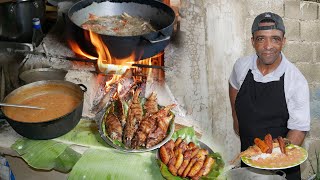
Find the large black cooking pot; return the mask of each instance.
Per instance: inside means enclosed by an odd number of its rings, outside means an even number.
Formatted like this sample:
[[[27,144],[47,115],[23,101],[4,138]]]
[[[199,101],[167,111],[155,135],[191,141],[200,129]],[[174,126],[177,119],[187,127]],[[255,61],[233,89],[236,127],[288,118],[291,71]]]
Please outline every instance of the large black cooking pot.
[[[43,81],[39,81],[22,86],[17,89],[13,91],[4,98],[4,103],[15,104],[20,104],[25,100],[36,96],[41,95],[48,93],[59,93],[66,94],[70,95],[79,100],[77,104],[73,108],[73,110],[62,116],[54,119],[38,122],[29,122],[14,120],[10,116],[15,109],[11,107],[2,107],[2,111],[6,118],[5,118],[12,128],[19,134],[30,139],[50,139],[58,137],[65,134],[74,128],[78,123],[82,116],[84,92],[87,88],[83,85],[78,85],[67,81],[59,80],[45,80]]]
[[[43,24],[45,13],[45,0],[1,0],[0,3],[0,40],[3,41],[31,43],[33,31],[32,24],[32,18],[39,17]]]
[[[86,39],[89,31],[82,28],[81,25],[88,20],[89,13],[99,16],[107,16],[120,15],[124,12],[132,16],[141,17],[149,21],[157,31],[136,36],[115,36],[98,34],[98,35],[109,50],[111,56],[120,59],[127,57],[133,53],[135,54],[135,60],[139,60],[151,57],[163,50],[169,43],[173,30],[173,26],[175,18],[175,13],[170,7],[158,1],[152,0],[83,0],[74,4],[68,11],[67,26],[67,37],[77,42],[81,49],[92,55],[97,57],[96,48]]]

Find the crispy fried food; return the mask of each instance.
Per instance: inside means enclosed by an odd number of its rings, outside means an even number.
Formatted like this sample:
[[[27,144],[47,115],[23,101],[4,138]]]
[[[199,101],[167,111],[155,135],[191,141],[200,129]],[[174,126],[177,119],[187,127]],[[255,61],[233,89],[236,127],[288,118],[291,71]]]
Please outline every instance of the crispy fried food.
[[[127,121],[124,130],[124,142],[127,147],[131,147],[131,141],[134,135],[134,134],[138,128],[138,124],[139,125],[142,118],[143,112],[142,108],[140,104],[139,95],[141,91],[141,89],[137,89],[134,94],[132,101],[129,107]]]
[[[161,146],[159,152],[160,158],[163,163],[167,165],[170,159],[170,156],[167,151],[165,147],[166,146]]]
[[[146,147],[149,148],[157,144],[164,139],[167,133],[170,122],[173,117],[173,115],[169,113],[171,109],[175,107],[177,105],[175,104],[171,104],[158,111],[158,112],[151,116],[152,117],[156,119],[157,123],[157,127],[154,131],[149,133],[147,138]]]
[[[268,146],[268,151],[267,149],[266,153],[271,154],[273,149],[273,143],[271,134],[267,134],[264,139],[265,144]]]
[[[182,142],[182,138],[180,137],[178,137],[175,142],[175,147],[178,147],[181,142]]]
[[[196,144],[193,142],[189,142],[188,147],[187,145],[187,149],[192,149],[197,148]]]
[[[280,149],[283,154],[288,154],[286,153],[286,149],[285,146],[286,148],[284,140],[281,136],[278,136],[277,141],[278,139]]]
[[[155,130],[157,126],[156,125],[156,119],[151,116],[149,116],[141,121],[138,129],[136,132],[132,141],[132,148],[144,147],[146,144],[147,137],[149,133],[154,131]]]
[[[208,173],[209,174],[210,171],[212,167],[215,162],[215,160],[211,157],[207,157],[204,163],[204,166],[201,168],[204,169],[203,174],[205,177]]]
[[[168,170],[173,174],[171,175],[177,176],[177,171],[178,171],[177,169],[173,164],[169,164],[168,166]]]
[[[198,167],[199,165],[198,161],[202,161],[204,160],[206,155],[208,155],[208,150],[202,149],[200,149],[196,156],[192,158],[190,163],[187,167],[182,176],[182,177],[186,177],[188,174],[188,176],[192,176],[196,174],[200,169],[202,167],[203,163],[202,164],[200,167]],[[196,165],[195,167],[193,166]],[[191,175],[190,174],[191,172]]]
[[[208,150],[200,148],[193,143],[186,143],[182,138],[177,138],[175,142],[171,140],[161,147],[159,151],[160,155],[160,158],[163,163],[167,165],[169,171],[175,176],[179,176],[184,178],[187,177],[194,179],[198,179],[205,174],[207,175],[210,171],[215,160],[207,155],[209,154]]]
[[[190,162],[185,169],[182,175],[180,175],[184,178],[187,176],[191,169],[191,168],[197,160],[197,159],[194,158],[190,160]]]
[[[168,141],[165,145],[166,148],[172,150],[174,149],[174,141],[172,139]]]
[[[174,153],[173,149],[174,147],[174,142],[175,141],[171,140],[169,141],[163,146],[161,146],[159,152],[160,158],[164,164],[168,165],[169,163],[170,161],[170,163],[175,165],[176,161],[175,163],[176,160],[172,158],[175,156]]]
[[[207,156],[205,160],[203,165],[196,175],[195,175],[191,177],[193,179],[191,180],[196,180],[200,179],[201,176],[205,176],[209,173],[211,169],[213,164],[214,164],[215,160],[212,158],[208,156]]]
[[[191,158],[192,158],[197,155],[200,150],[200,148],[195,148],[191,150],[192,154],[191,153]]]
[[[148,117],[154,114],[159,111],[158,107],[157,98],[157,94],[154,92],[152,92],[150,96],[147,99],[144,105],[144,108],[146,112],[145,117]]]
[[[115,102],[115,108],[118,110],[113,113],[116,115],[120,122],[122,126],[122,128],[124,128],[126,123],[126,115],[123,107],[123,103],[120,99],[119,96],[118,96]]]
[[[105,118],[104,121],[105,121],[106,131],[109,137],[114,140],[118,140],[118,141],[122,142],[122,127],[120,122],[118,118],[114,114],[114,108],[113,105],[108,114]]]
[[[254,141],[255,144],[260,148],[263,153],[266,153],[267,152],[269,148],[266,143],[259,138],[255,138]]]
[[[180,153],[176,156],[176,159],[175,168],[178,170],[182,164],[183,162],[183,155],[184,154]]]
[[[187,143],[184,141],[182,141],[177,147],[175,142],[174,152],[176,156],[181,153],[182,155],[187,148]]]
[[[183,156],[183,161],[179,169],[178,170],[178,175],[181,176],[182,176],[182,175],[184,171],[188,165],[191,159],[191,155],[192,151],[191,150],[187,150],[187,152],[186,150]]]
[[[196,161],[196,162],[192,167],[189,173],[188,174],[189,177],[193,177],[194,176],[199,172],[202,167],[204,163],[204,159],[200,159]]]

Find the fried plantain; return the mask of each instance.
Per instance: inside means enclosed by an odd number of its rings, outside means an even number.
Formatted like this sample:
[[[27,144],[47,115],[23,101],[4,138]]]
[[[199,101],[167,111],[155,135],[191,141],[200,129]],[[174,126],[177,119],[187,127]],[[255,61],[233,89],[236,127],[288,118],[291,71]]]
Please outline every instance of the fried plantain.
[[[167,151],[165,147],[166,146],[161,146],[160,149],[159,153],[161,161],[165,164],[167,165],[170,159],[170,156]]]

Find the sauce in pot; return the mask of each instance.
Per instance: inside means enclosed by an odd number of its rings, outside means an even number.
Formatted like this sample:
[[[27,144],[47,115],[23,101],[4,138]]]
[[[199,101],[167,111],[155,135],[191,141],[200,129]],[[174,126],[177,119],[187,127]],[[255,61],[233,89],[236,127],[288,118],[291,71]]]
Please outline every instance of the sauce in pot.
[[[40,110],[25,108],[9,107],[5,113],[7,117],[20,122],[42,122],[58,118],[74,110],[75,107],[79,104],[80,100],[78,98],[68,94],[56,93],[43,94],[30,98],[26,99],[18,104],[36,106],[45,108],[46,109]]]

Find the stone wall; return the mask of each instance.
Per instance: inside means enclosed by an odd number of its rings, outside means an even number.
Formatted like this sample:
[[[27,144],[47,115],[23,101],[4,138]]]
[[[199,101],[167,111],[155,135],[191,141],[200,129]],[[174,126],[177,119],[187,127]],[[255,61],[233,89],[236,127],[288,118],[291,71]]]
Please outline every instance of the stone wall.
[[[232,159],[240,150],[239,138],[233,133],[231,111],[228,95],[228,80],[234,62],[239,57],[254,53],[250,40],[251,36],[251,25],[256,15],[266,11],[272,11],[283,17],[287,32],[287,43],[284,49],[285,56],[294,63],[302,72],[309,82],[311,103],[311,130],[308,134],[304,144],[309,151],[311,157],[313,157],[315,147],[320,148],[320,122],[320,75],[320,16],[319,3],[294,0],[242,0],[238,1],[228,0],[181,0],[180,15],[180,28],[166,52],[166,66],[173,67],[171,71],[166,72],[167,83],[178,101],[204,130],[203,140],[215,150],[221,152],[228,166],[228,161]],[[310,166],[308,162],[302,164],[303,178],[309,177]]]

